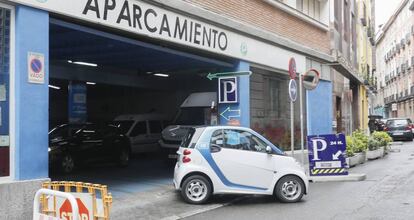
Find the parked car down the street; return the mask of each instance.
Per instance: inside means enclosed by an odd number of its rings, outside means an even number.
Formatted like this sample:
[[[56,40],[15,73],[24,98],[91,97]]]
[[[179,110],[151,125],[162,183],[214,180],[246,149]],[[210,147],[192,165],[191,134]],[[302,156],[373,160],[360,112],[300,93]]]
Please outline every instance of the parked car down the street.
[[[389,119],[388,119],[384,128],[384,132],[385,130],[393,139],[394,140],[403,140],[412,141],[414,137],[413,133],[412,131],[414,127],[410,118],[391,118]]]
[[[160,150],[159,141],[161,138],[161,133],[165,126],[168,119],[165,115],[159,114],[151,113],[149,114],[141,114],[121,115],[116,117],[113,123],[116,126],[120,128],[123,133],[128,137],[131,147],[132,153],[143,153],[159,151]]]
[[[193,204],[200,204],[205,203],[213,194],[251,194],[272,195],[281,201],[289,203],[300,201],[303,195],[308,193],[308,179],[303,168],[293,157],[286,156],[282,151],[256,132],[248,128],[224,126],[204,126],[190,129],[177,152],[179,156],[175,167],[174,176],[174,185],[176,190],[180,190],[183,198],[186,202]]]
[[[130,147],[128,139],[116,126],[110,125],[100,126],[88,123],[86,124],[65,124],[55,127],[49,133],[49,163],[51,168],[56,168],[65,173],[69,173],[73,171],[76,166],[83,164],[87,164],[95,162],[113,161],[118,163],[122,166],[127,166],[130,158]]]

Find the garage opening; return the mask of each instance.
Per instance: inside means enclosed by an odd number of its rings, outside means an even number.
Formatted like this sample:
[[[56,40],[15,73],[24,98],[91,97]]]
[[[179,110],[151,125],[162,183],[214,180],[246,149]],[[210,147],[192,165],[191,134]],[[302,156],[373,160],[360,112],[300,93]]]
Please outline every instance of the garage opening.
[[[168,154],[176,151],[172,146],[180,144],[180,131],[174,125],[191,125],[214,124],[217,120],[215,116],[217,81],[206,79],[209,72],[220,72],[232,70],[234,66],[231,60],[200,54],[196,55],[185,48],[174,48],[170,45],[139,40],[51,18],[50,28],[49,127],[49,158],[52,180],[71,180],[107,184],[115,197],[152,188],[165,184],[171,184],[173,165],[173,160],[168,160]],[[172,133],[169,140],[166,129]]]

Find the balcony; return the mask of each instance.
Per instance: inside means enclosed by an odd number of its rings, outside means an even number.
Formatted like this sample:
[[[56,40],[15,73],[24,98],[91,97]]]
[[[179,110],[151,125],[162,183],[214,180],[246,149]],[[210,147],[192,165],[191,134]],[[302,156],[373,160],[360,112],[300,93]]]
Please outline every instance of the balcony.
[[[363,26],[367,26],[367,19],[365,18],[361,18],[361,23]]]

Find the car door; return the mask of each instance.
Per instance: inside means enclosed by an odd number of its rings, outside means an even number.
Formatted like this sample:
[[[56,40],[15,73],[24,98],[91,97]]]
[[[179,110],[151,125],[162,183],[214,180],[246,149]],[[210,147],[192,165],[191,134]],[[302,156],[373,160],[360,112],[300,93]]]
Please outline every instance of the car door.
[[[148,148],[149,143],[150,145],[149,137],[148,126],[147,121],[137,121],[129,134],[131,145],[132,152],[136,153],[147,152]]]
[[[77,136],[77,140],[80,145],[81,148],[80,157],[84,159],[85,160],[94,160],[99,158],[102,156],[103,140],[100,134],[99,133],[99,129],[94,125],[86,125],[78,132]]]
[[[271,185],[275,171],[275,163],[272,156],[266,153],[266,144],[259,138],[247,131],[234,129],[226,129],[222,130],[218,130],[213,133],[210,146],[212,157],[218,168],[216,172],[220,172],[223,174],[221,178],[223,183],[229,187],[233,187],[243,190],[267,190]]]
[[[158,143],[158,141],[162,138],[162,134],[161,133],[163,129],[163,125],[162,121],[158,120],[150,120],[148,121],[149,129],[149,134],[148,141],[151,146],[150,147],[149,151],[156,151],[160,150]]]

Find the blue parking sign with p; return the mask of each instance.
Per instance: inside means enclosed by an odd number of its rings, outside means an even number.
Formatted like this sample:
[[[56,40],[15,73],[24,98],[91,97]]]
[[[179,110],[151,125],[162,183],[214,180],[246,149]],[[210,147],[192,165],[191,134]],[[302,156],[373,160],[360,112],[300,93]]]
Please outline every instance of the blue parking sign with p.
[[[344,175],[348,175],[348,171],[346,167],[346,139],[344,134],[331,134],[327,135],[308,136],[307,139],[309,154],[309,160],[310,176],[325,176]]]
[[[220,104],[231,103],[238,103],[238,86],[237,77],[222,77],[224,78],[219,78],[218,82],[219,84],[219,102]]]

